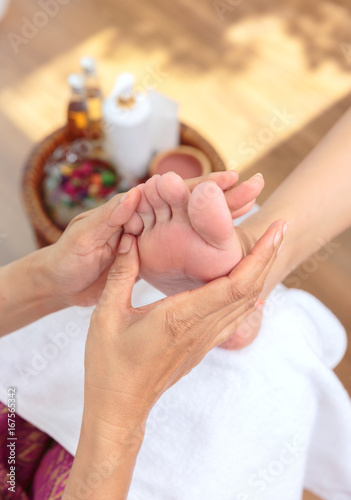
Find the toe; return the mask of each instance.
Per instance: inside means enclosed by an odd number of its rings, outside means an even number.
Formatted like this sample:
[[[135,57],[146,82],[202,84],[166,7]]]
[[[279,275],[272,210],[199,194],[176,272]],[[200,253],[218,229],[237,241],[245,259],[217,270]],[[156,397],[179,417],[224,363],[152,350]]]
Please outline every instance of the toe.
[[[206,242],[219,249],[227,249],[228,245],[232,245],[233,239],[235,232],[230,211],[229,211],[223,191],[213,182],[204,182],[195,187],[191,195],[189,202],[189,207],[188,211],[190,220],[193,227]]]
[[[233,188],[236,183],[237,183],[239,179],[239,175],[236,171],[232,170],[226,170],[228,171],[213,172],[204,176],[195,178],[193,179],[189,179],[185,181],[191,192],[197,185],[205,181],[213,181],[224,191]]]
[[[154,226],[156,220],[154,211],[147,198],[145,194],[145,184],[143,184],[138,186],[138,188],[141,192],[141,198],[139,204],[137,208],[137,212],[141,219],[143,223],[144,229],[148,229]]]
[[[124,232],[135,236],[139,236],[142,232],[144,227],[143,221],[140,216],[136,211],[132,216],[130,220],[124,225]]]
[[[155,175],[148,180],[145,185],[144,191],[147,199],[154,211],[157,223],[170,221],[172,213],[169,204],[160,196],[157,185],[160,175]]]
[[[168,172],[158,178],[157,185],[159,194],[163,199],[170,206],[173,220],[181,222],[188,221],[188,205],[190,194],[189,189],[183,179],[174,172]]]
[[[257,197],[261,192],[264,186],[264,179],[262,174],[257,174],[248,180],[228,190],[225,194],[228,205],[232,213],[232,217],[235,218],[239,217],[246,213],[251,208],[253,203]]]

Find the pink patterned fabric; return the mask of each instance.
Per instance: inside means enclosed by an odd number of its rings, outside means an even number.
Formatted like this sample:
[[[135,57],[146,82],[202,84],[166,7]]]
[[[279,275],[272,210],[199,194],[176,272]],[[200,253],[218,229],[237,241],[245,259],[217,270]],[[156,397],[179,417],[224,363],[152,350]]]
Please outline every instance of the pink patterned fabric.
[[[65,489],[73,461],[73,456],[68,453],[62,446],[56,443],[43,457],[34,477],[32,499],[35,500],[60,500]]]
[[[8,490],[9,471],[8,456],[8,442],[7,407],[0,403],[0,499],[5,500],[60,500],[64,491],[73,461],[73,456],[44,433],[17,415],[16,416],[16,480],[15,493]]]

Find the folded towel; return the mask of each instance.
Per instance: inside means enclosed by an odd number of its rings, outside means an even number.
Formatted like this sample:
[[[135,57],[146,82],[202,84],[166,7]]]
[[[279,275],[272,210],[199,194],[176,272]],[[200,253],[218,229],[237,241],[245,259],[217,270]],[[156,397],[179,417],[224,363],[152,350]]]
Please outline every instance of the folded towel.
[[[306,292],[286,289],[280,284],[268,299],[260,335],[252,345],[241,351],[228,351],[218,348],[211,351],[196,368],[162,396],[149,415],[145,438],[137,462],[129,496],[131,500],[299,500],[304,485],[327,500],[345,500],[351,498],[351,407],[348,395],[331,370],[345,353],[346,339],[344,328],[326,307]],[[84,345],[92,309],[72,308],[49,316],[0,340],[0,400],[6,404],[8,386],[17,386],[17,408],[20,415],[50,435],[70,452],[75,453],[79,435],[83,401],[83,367]],[[134,289],[133,304],[137,306],[162,298],[162,294],[141,280]]]

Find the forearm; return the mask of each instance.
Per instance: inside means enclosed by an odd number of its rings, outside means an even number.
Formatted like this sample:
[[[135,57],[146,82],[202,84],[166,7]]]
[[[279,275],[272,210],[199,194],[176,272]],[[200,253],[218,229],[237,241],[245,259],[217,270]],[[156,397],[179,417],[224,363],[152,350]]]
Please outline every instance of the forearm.
[[[0,269],[0,337],[26,325],[46,315],[59,310],[62,306],[57,303],[53,295],[49,292],[45,268],[46,255],[47,249],[42,249],[31,254]]]
[[[77,500],[84,497],[88,500],[104,500],[108,498],[115,500],[125,500],[127,497],[138,453],[142,443],[144,435],[143,429],[137,428],[129,430],[123,429],[115,436],[116,428],[113,432],[113,438],[106,430],[89,422],[83,416],[83,422],[77,451],[62,500]]]
[[[265,202],[258,213],[249,218],[242,226],[258,237],[273,220],[282,219],[289,221],[290,226],[284,241],[284,246],[266,282],[264,296],[268,295],[271,290],[310,255],[337,235],[351,225],[351,110],[349,110],[327,135],[322,141]]]

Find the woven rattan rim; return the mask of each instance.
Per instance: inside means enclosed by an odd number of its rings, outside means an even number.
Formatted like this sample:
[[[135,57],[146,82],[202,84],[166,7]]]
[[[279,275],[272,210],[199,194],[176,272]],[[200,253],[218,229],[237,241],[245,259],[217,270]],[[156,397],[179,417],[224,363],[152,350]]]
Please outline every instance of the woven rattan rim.
[[[44,168],[47,158],[51,155],[58,145],[66,141],[67,133],[67,128],[61,128],[52,133],[35,146],[30,155],[24,168],[22,184],[23,198],[26,210],[39,242],[40,246],[51,244],[56,242],[62,234],[62,229],[55,225],[46,212],[41,198],[40,189],[41,184],[44,174]],[[205,138],[188,125],[181,123],[181,144],[192,146],[206,154],[210,161],[213,171],[221,171],[225,170],[225,164],[217,152]]]

